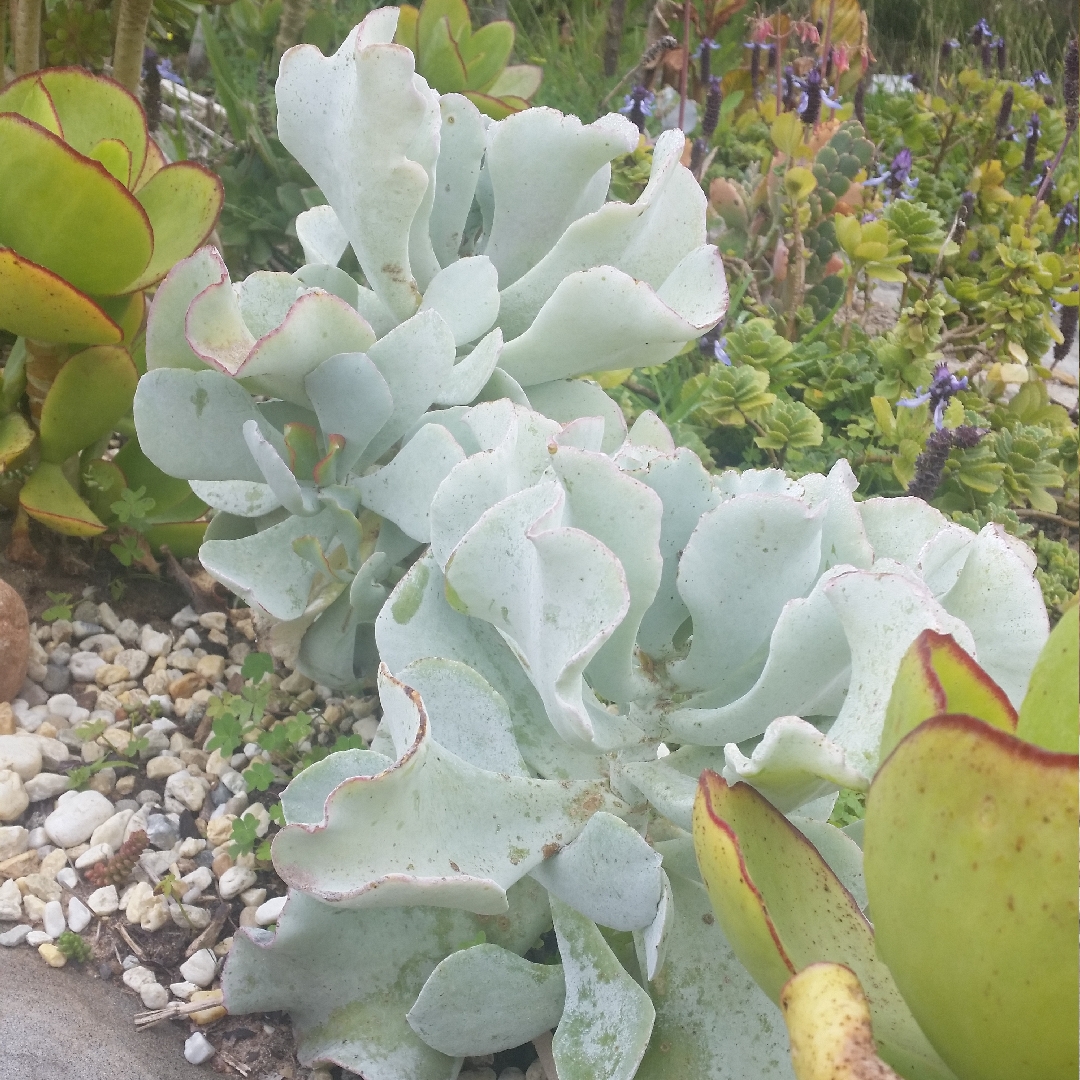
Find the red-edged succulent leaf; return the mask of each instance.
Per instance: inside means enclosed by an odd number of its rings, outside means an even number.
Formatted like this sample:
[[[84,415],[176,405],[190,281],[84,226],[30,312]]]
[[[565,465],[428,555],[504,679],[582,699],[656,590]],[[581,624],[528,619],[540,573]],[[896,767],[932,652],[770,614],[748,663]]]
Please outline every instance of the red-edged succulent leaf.
[[[67,143],[80,154],[88,155],[93,146],[103,139],[117,139],[130,150],[132,157],[132,178],[139,176],[146,158],[148,137],[144,113],[138,99],[120,84],[104,76],[95,75],[81,67],[46,68],[34,74],[48,91],[53,102]]]
[[[86,537],[99,535],[105,531],[105,526],[78,495],[65,476],[59,465],[42,461],[21,489],[19,499],[20,506],[28,515],[54,531],[66,535]]]
[[[108,295],[123,292],[145,269],[152,253],[153,239],[148,217],[139,203],[103,165],[82,155],[57,136],[13,113],[0,114],[0,209],[0,243],[60,275],[74,287],[89,294]]]
[[[132,156],[128,147],[118,139],[109,138],[101,140],[93,146],[87,156],[92,160],[100,162],[112,176],[130,190],[132,177]]]
[[[20,457],[33,444],[34,432],[23,416],[17,412],[0,415],[0,472],[6,466]]]
[[[7,89],[0,91],[0,112],[14,112],[39,125],[54,134],[63,137],[62,127],[52,98],[37,72],[13,82]]]
[[[864,868],[878,951],[934,1046],[960,1077],[982,1080],[1073,1080],[1077,1075],[1078,950],[1076,928],[1077,817],[1080,813],[1077,755],[1049,752],[971,716],[947,715],[932,718],[904,737],[877,773],[868,798],[864,840]]]
[[[185,161],[163,166],[135,192],[148,217],[153,231],[153,254],[147,267],[135,282],[130,285],[130,290],[140,290],[161,280],[175,263],[188,257],[203,244],[215,225],[224,202],[224,191],[221,179],[197,163]]]
[[[1016,732],[1017,736],[1044,748],[1058,752],[1077,753],[1079,742],[1077,701],[1080,695],[1080,611],[1074,599],[1071,609],[1066,611],[1046,642],[1033,670],[1027,694],[1022,704]]]
[[[135,183],[132,190],[136,192],[150,180],[154,175],[168,164],[165,156],[152,138],[148,138],[146,158],[142,170]]]
[[[125,349],[115,346],[94,346],[80,352],[68,359],[60,369],[44,401],[39,426],[42,456],[45,461],[59,464],[112,431],[117,421],[130,411],[139,376],[130,355]]]
[[[322,456],[319,448],[315,429],[309,425],[299,422],[289,422],[284,425],[283,434],[284,441],[289,454],[289,468],[298,479],[307,481],[312,479],[315,468]]]
[[[901,739],[926,719],[944,713],[964,713],[978,717],[994,727],[1011,732],[1016,730],[1017,714],[1004,692],[977,663],[952,637],[927,629],[914,641],[902,660],[892,691],[882,734],[880,760],[884,760]]]
[[[495,97],[481,93],[467,91],[464,95],[483,113],[493,119],[498,120],[529,108],[531,103],[517,96]]]
[[[324,486],[334,484],[336,477],[336,462],[339,455],[345,448],[346,440],[342,435],[332,434],[328,437],[329,448],[328,453],[314,466],[313,477],[317,485]]]
[[[730,785],[718,775],[708,770],[701,775],[693,815],[693,837],[699,867],[717,918],[736,955],[766,993],[776,1002],[787,979],[811,964],[824,961],[843,964],[857,974],[869,1001],[881,1056],[904,1075],[914,1080],[951,1077],[917,1026],[885,965],[876,956],[873,931],[857,904],[809,840],[753,788],[743,782]]]
[[[123,339],[123,330],[96,302],[52,271],[21,256],[10,248],[0,248],[0,327],[14,334],[38,340],[72,344],[117,344]]]

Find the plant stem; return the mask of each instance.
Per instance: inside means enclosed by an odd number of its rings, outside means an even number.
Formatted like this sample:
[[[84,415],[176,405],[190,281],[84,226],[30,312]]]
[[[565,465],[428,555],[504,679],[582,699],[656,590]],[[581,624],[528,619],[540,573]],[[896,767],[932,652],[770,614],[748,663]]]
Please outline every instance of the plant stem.
[[[604,47],[603,65],[604,75],[609,78],[616,75],[623,37],[626,5],[626,0],[610,0],[609,4]]]
[[[72,352],[70,347],[63,344],[25,339],[26,357],[25,369],[26,375],[26,390],[30,405],[31,416],[35,423],[39,422],[44,401],[59,371]]]
[[[113,78],[137,96],[143,61],[147,27],[153,0],[121,0],[113,56]]]
[[[14,56],[16,77],[38,70],[40,66],[40,48],[42,0],[18,0],[13,30],[14,34]]]
[[[782,111],[783,101],[782,81],[782,53],[785,39],[777,31],[776,36],[776,57],[775,66],[776,88],[776,111],[778,117]],[[779,25],[779,14],[774,17]]]
[[[683,24],[682,66],[680,74],[680,100],[678,120],[679,129],[685,134],[684,124],[688,82],[689,66],[690,22],[691,0],[684,0]]]
[[[853,306],[857,275],[853,266],[846,285],[843,309],[846,317],[841,343],[843,349],[848,346],[850,338],[850,330],[853,319]]]
[[[791,267],[793,274],[792,283],[789,292],[789,305],[786,337],[790,341],[794,341],[797,321],[797,312],[802,303],[805,286],[805,250],[799,216],[799,207],[793,200],[792,211],[792,230],[793,238],[791,252],[794,258]]]
[[[1036,215],[1040,204],[1044,201],[1049,189],[1053,175],[1061,160],[1075,130],[1074,126],[1066,129],[1065,137],[1043,179],[1041,183],[1024,227],[1029,231]]]
[[[821,44],[821,50],[820,54],[821,62],[821,73],[824,81],[825,68],[828,66],[828,56],[831,43],[832,32],[836,5],[836,0],[830,0],[827,18],[824,31],[824,37]]]

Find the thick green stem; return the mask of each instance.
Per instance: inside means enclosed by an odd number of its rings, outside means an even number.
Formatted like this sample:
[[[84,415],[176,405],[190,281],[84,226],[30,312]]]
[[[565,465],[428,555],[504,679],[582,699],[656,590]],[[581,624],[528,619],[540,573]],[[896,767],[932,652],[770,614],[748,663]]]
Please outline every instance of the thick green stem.
[[[40,65],[41,14],[42,0],[18,0],[14,25],[14,56],[16,77],[38,70]]]
[[[310,0],[284,0],[275,45],[275,54],[279,56],[299,42],[306,22]]]
[[[113,77],[137,96],[143,62],[147,28],[153,0],[121,0],[113,58]]]

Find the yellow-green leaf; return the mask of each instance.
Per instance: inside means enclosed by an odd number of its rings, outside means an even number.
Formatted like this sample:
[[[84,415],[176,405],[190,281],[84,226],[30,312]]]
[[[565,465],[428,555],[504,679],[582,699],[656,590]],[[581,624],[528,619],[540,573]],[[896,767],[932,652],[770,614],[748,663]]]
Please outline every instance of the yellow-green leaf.
[[[0,111],[14,112],[41,126],[53,134],[63,137],[62,127],[52,99],[41,80],[37,72],[14,82],[0,94]]]
[[[17,412],[11,412],[0,416],[0,470],[23,454],[32,444],[34,436],[33,431],[23,416]]]
[[[125,291],[146,267],[152,253],[152,234],[146,215],[134,197],[101,164],[79,154],[55,136],[14,114],[0,114],[0,244],[57,273],[74,287],[89,294],[107,295]]]
[[[952,1078],[916,1025],[884,963],[876,955],[872,929],[853,899],[808,839],[748,783],[729,784],[714,772],[703,772],[693,810],[693,837],[699,867],[719,922],[736,955],[766,993],[776,1002],[789,976],[820,960],[845,964],[857,974],[869,1000],[881,1056],[910,1080]]]
[[[469,88],[479,92],[486,92],[494,84],[506,65],[512,53],[515,35],[513,23],[503,20],[490,22],[462,41],[460,46],[467,71]]]
[[[847,966],[831,963],[814,963],[791,978],[781,992],[780,1004],[789,1033],[792,1062],[797,1080],[901,1080],[878,1056],[873,1037],[870,1009],[857,976]]]
[[[784,177],[784,186],[786,194],[794,201],[800,201],[806,199],[817,186],[817,182],[812,172],[804,167],[796,166],[788,169]]]
[[[116,346],[94,346],[74,355],[62,366],[45,399],[40,420],[40,435],[43,460],[59,464],[111,431],[119,419],[130,411],[139,376],[128,352]]]
[[[19,497],[20,505],[28,515],[56,532],[66,535],[86,537],[100,535],[106,528],[71,486],[59,465],[42,461],[21,489]]]
[[[415,55],[418,51],[417,34],[419,11],[416,7],[408,4],[400,4],[399,9],[399,16],[394,38],[394,43],[404,45],[410,49]]]
[[[864,839],[864,869],[878,950],[924,1032],[959,1077],[981,1080],[1075,1080],[1077,1073],[1078,954],[1076,924],[1078,776],[1076,755],[1051,753],[966,715],[932,718],[903,739],[877,773],[868,797]]]
[[[118,139],[102,139],[93,147],[87,156],[92,160],[100,162],[112,176],[127,188],[131,188],[132,172],[132,156],[128,147]]]
[[[1078,749],[1078,704],[1080,697],[1080,610],[1074,602],[1051,633],[1035,665],[1027,693],[1021,706],[1016,733],[1018,737],[1052,751],[1076,754]]]
[[[778,150],[792,157],[797,156],[803,141],[803,126],[797,114],[793,112],[785,112],[776,117],[773,121],[770,128],[771,139]]]
[[[879,760],[884,760],[905,736],[923,722],[934,716],[947,713],[966,713],[1007,732],[1017,730],[1017,715],[1004,692],[952,637],[927,629],[913,642],[902,660],[893,686],[882,733]]]
[[[122,340],[123,331],[97,303],[53,272],[22,257],[9,248],[0,248],[0,327],[14,334],[37,340],[70,344],[115,344]]]
[[[854,253],[860,242],[862,229],[858,219],[853,215],[836,214],[834,218],[834,228],[838,241],[849,256],[854,258]]]
[[[224,194],[221,179],[195,162],[185,161],[168,165],[158,171],[137,191],[136,196],[148,216],[153,232],[153,253],[149,264],[137,280],[129,286],[130,290],[140,290],[161,280],[176,263],[188,257],[201,246],[215,225],[223,204]]]

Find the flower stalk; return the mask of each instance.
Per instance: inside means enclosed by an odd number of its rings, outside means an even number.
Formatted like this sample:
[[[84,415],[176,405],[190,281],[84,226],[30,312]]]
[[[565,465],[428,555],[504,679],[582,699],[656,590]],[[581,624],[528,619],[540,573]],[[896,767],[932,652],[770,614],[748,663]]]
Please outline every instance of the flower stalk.
[[[147,28],[153,0],[121,0],[113,56],[113,78],[137,96],[143,63]]]

